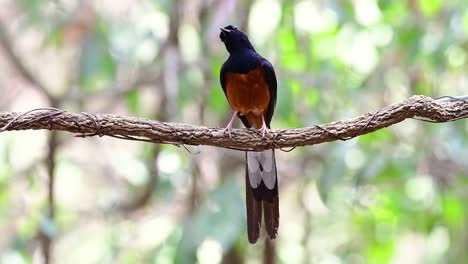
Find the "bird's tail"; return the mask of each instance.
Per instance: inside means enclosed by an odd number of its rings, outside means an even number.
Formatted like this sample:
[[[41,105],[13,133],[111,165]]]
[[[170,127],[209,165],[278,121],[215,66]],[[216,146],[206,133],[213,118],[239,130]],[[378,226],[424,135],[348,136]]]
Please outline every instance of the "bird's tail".
[[[274,150],[267,150],[260,152],[256,152],[246,151],[246,197],[247,219],[248,238],[250,243],[255,243],[260,235],[260,229],[262,221],[262,208],[264,217],[265,227],[268,235],[272,240],[276,237],[279,224],[279,209],[278,186],[276,166]]]

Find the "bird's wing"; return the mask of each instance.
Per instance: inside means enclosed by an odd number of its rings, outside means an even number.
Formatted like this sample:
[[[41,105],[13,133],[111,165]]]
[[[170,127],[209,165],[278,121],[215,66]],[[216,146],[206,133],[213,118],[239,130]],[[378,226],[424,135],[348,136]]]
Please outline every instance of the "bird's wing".
[[[274,69],[272,65],[267,59],[263,59],[262,62],[262,67],[264,71],[264,76],[266,83],[267,83],[270,95],[270,100],[269,105],[267,110],[264,114],[265,118],[265,122],[270,129],[270,123],[275,110],[277,95],[277,81]]]
[[[226,90],[226,77],[227,69],[226,62],[222,65],[220,73],[220,80],[221,86],[226,97],[227,97]]]

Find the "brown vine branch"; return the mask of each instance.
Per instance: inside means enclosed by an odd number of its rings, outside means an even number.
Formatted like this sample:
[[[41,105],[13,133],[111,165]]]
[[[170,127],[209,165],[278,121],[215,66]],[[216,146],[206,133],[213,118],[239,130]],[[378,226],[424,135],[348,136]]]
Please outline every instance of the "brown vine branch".
[[[284,148],[311,145],[340,140],[344,140],[369,133],[395,124],[409,118],[414,118],[432,122],[445,122],[468,118],[468,97],[444,97],[436,100],[425,96],[417,95],[398,103],[391,105],[374,112],[370,112],[358,117],[310,127],[287,129],[271,129],[264,139],[255,129],[233,129],[232,138],[221,128],[213,128],[184,124],[161,122],[147,119],[106,114],[73,113],[53,108],[43,108],[21,113],[8,112],[0,114],[0,132],[4,131],[38,129],[65,131],[77,134],[81,137],[98,136],[108,136],[131,140],[135,140],[155,143],[179,145],[205,145],[242,150],[260,150],[270,148]]]

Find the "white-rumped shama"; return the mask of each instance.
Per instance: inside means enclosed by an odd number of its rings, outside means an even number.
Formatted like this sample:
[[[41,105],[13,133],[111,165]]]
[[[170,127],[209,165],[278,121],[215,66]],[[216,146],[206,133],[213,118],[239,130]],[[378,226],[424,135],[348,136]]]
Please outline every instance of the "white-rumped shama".
[[[277,94],[277,82],[274,69],[271,63],[256,52],[245,33],[230,25],[221,29],[220,38],[229,53],[229,57],[222,66],[220,74],[221,85],[227,99],[234,112],[234,114],[226,128],[230,136],[233,123],[237,115],[247,128],[253,127],[260,130],[263,137],[269,127],[274,112]],[[259,238],[262,221],[262,210],[267,233],[270,239],[276,238],[279,222],[279,207],[277,174],[274,150],[270,149],[260,152],[246,151],[246,199],[248,239],[250,243],[255,243]]]

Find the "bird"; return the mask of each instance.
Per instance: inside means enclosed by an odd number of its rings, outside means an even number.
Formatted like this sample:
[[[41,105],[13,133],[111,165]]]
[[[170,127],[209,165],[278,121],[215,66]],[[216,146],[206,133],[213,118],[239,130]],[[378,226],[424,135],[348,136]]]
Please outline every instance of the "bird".
[[[225,129],[231,138],[231,128],[237,116],[247,128],[258,128],[263,138],[268,131],[275,108],[277,95],[277,81],[275,72],[271,63],[256,52],[247,35],[235,26],[229,25],[222,28],[219,36],[230,55],[221,67],[220,76],[221,87],[234,113]],[[279,207],[278,184],[274,149],[268,149],[261,151],[246,151],[245,155],[246,163],[245,171],[246,193],[247,228],[248,239],[251,244],[255,244],[260,235],[263,217],[267,234],[270,239],[276,238],[279,225]]]

